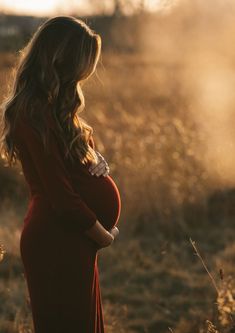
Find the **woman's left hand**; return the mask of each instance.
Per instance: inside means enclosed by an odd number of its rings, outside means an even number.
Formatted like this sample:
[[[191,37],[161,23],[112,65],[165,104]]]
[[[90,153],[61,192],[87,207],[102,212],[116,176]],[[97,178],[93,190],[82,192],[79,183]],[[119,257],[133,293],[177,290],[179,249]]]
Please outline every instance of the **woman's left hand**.
[[[92,163],[88,170],[89,170],[92,175],[96,175],[97,177],[101,175],[106,176],[109,174],[110,169],[107,162],[106,161],[102,155],[97,151],[95,151],[98,157],[98,163]]]

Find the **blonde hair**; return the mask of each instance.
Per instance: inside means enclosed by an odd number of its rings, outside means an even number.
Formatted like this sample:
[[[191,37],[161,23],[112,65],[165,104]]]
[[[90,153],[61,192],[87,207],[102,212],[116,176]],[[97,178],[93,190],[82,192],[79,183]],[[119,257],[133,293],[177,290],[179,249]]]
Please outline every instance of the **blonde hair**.
[[[65,157],[73,161],[78,158],[83,164],[93,160],[97,161],[95,152],[88,143],[93,130],[83,118],[77,116],[84,109],[85,105],[84,97],[79,83],[91,76],[95,70],[101,51],[101,37],[90,28],[82,20],[67,16],[57,16],[48,20],[39,27],[27,45],[20,53],[19,61],[15,73],[12,90],[2,106],[2,111],[0,143],[0,149],[1,157],[6,160],[9,166],[14,165],[19,158],[17,149],[14,143],[14,127],[16,123],[17,117],[26,117],[39,134],[46,149],[47,136],[46,125],[46,118],[49,112],[54,120],[55,126],[65,150]]]

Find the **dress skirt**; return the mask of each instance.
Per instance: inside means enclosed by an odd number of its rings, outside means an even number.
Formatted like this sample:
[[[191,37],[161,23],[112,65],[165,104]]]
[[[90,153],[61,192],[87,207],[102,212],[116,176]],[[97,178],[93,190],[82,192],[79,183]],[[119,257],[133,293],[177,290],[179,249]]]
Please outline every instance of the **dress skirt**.
[[[58,225],[53,212],[49,204],[40,196],[36,196],[31,199],[27,216],[24,221],[24,225],[22,231],[20,241],[20,250],[25,272],[31,304],[35,333],[104,333],[104,322],[102,308],[101,293],[99,283],[99,274],[97,261],[98,257],[98,251],[93,241],[83,234],[68,232],[67,233]]]

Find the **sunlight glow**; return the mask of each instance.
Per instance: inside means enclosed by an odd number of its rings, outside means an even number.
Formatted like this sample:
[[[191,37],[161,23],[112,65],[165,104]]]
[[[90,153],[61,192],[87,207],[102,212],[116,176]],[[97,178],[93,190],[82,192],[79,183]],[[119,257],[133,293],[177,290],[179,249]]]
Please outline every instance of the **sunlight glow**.
[[[10,0],[0,0],[0,10],[6,13],[22,14],[33,15],[48,15],[57,13],[58,14],[68,14],[72,12],[79,12],[80,15],[85,14],[92,14],[95,12],[107,12],[111,13],[114,8],[114,1],[108,0],[99,1],[95,2],[83,0]],[[165,9],[171,7],[173,2],[176,2],[176,0],[147,0],[143,1],[139,0],[134,0],[127,2],[123,1],[122,5],[123,7],[123,11],[127,14],[132,14],[134,9],[139,7],[142,1],[144,8],[149,11],[153,11]]]
[[[51,14],[54,12],[68,12],[71,8],[76,2],[76,7],[82,10],[86,9],[86,2],[82,0],[73,1],[55,0],[39,0],[41,1],[35,0],[12,0],[10,3],[9,0],[1,0],[0,9],[1,9],[7,12],[12,12],[17,14],[28,13],[26,14],[39,15],[44,15]]]
[[[145,5],[148,10],[155,10],[159,8],[159,6],[161,6],[163,1],[161,0],[147,0],[146,2],[145,0]]]
[[[164,9],[168,9],[175,4],[176,4],[177,1],[175,0],[147,0],[143,3],[145,4],[145,8],[150,11],[155,11]]]

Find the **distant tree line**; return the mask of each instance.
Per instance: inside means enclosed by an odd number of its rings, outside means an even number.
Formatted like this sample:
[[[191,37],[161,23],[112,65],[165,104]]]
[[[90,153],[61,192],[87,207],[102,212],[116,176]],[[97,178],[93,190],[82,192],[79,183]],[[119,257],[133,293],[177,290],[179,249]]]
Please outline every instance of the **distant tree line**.
[[[147,13],[143,13],[137,12],[131,16],[123,15],[121,7],[121,0],[115,0],[115,10],[112,15],[100,15],[81,17],[87,24],[101,35],[103,43],[102,47],[104,50],[109,49],[120,50],[128,52],[136,51],[140,45],[139,44],[139,38],[138,38],[143,20],[143,15],[148,15],[150,20],[151,15]],[[13,52],[21,49],[30,38],[40,24],[48,18],[46,17],[22,16],[8,15],[0,14],[0,51],[8,51]],[[97,0],[89,0],[95,2]],[[76,16],[75,12],[72,16]]]

